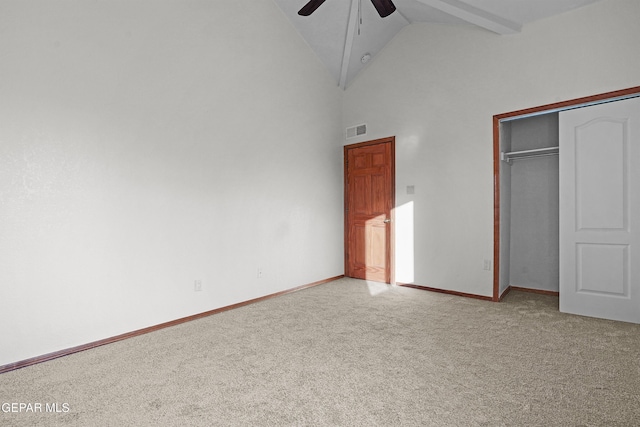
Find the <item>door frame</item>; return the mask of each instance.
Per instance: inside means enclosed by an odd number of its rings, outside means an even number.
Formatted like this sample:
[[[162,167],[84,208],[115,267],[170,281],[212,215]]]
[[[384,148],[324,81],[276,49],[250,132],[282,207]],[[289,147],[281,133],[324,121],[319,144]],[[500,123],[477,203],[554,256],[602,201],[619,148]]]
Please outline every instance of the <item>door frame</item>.
[[[629,88],[550,104],[515,111],[496,115],[493,116],[493,167],[494,189],[494,251],[493,292],[492,301],[498,302],[511,290],[509,285],[502,294],[499,293],[500,285],[500,175],[500,156],[501,122],[571,109],[584,107],[601,103],[616,101],[640,96],[640,86]]]
[[[348,271],[349,249],[348,230],[348,217],[346,208],[348,203],[347,166],[348,154],[348,150],[381,144],[390,144],[390,149],[391,153],[390,158],[391,193],[390,195],[392,204],[390,214],[391,223],[389,228],[390,234],[388,245],[388,262],[390,273],[390,284],[395,284],[395,220],[396,194],[395,183],[396,179],[395,172],[395,136],[392,136],[343,146],[343,184],[344,188],[343,192],[344,198],[343,206],[344,224],[344,271],[346,276]]]

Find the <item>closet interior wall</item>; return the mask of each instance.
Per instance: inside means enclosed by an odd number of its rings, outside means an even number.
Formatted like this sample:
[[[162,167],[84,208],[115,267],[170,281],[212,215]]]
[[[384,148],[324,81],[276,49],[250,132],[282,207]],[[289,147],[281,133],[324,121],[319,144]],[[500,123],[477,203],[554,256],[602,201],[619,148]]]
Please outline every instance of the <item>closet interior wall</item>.
[[[508,286],[555,292],[559,292],[559,178],[558,155],[513,159],[508,163],[502,160],[500,170],[501,183],[501,253],[500,290],[501,294]],[[558,146],[559,138],[559,129],[558,112],[540,115],[503,122],[501,130],[501,151],[506,152],[528,150]]]

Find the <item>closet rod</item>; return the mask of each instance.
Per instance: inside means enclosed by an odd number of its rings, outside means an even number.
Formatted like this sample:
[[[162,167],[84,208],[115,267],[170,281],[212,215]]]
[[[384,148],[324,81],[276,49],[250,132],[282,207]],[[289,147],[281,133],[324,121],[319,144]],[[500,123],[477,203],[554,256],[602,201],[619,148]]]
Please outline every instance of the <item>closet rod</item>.
[[[549,147],[545,148],[526,150],[510,152],[501,152],[501,160],[508,162],[518,159],[525,158],[555,155],[559,154],[559,147]]]

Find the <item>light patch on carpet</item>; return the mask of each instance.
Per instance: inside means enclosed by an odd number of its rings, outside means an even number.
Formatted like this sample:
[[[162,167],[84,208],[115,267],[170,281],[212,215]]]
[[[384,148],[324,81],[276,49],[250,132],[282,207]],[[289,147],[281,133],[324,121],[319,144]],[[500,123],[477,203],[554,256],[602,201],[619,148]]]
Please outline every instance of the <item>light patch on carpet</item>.
[[[368,287],[369,293],[371,296],[375,296],[383,293],[388,291],[390,287],[390,286],[384,283],[369,281],[367,279],[366,283]]]

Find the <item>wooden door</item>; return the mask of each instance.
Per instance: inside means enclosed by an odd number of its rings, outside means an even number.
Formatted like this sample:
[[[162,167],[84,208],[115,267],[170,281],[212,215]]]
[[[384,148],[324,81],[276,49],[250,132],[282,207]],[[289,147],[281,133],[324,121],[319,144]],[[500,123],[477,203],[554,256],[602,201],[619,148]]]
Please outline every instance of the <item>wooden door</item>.
[[[560,311],[594,317],[640,323],[640,97],[562,112],[560,114]]]
[[[351,277],[387,283],[391,283],[393,272],[392,252],[393,230],[392,217],[395,200],[394,165],[394,138],[387,138],[345,147],[345,275]]]

